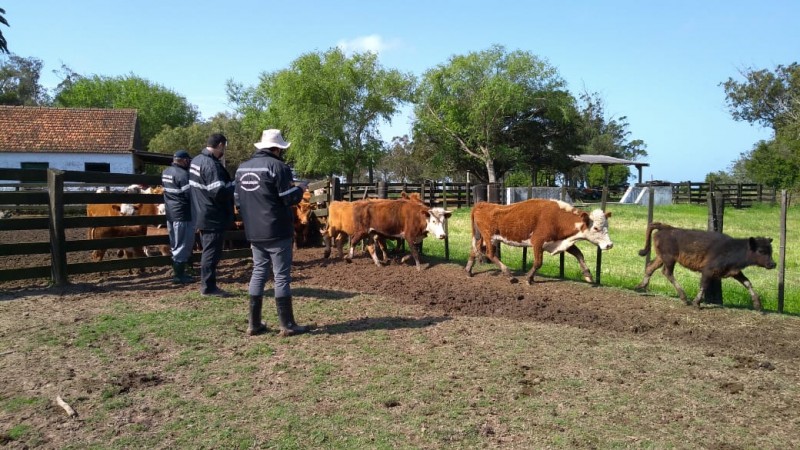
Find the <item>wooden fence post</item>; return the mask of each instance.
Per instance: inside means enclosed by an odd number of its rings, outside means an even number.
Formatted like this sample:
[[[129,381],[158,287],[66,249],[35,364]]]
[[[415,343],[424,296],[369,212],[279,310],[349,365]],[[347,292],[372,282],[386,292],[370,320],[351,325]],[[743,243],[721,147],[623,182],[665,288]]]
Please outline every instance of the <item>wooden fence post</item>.
[[[787,190],[781,190],[781,197],[780,230],[779,257],[778,266],[778,290],[777,309],[778,313],[783,313],[784,306],[785,286],[785,266],[786,234],[787,212],[789,200]]]
[[[654,203],[654,189],[652,185],[647,187],[648,191],[648,205],[647,224],[648,228],[653,221]],[[645,258],[645,269],[651,261],[651,253],[649,250]]]
[[[708,231],[723,232],[724,196],[721,191],[709,191],[707,195],[708,209]],[[710,281],[708,288],[704,294],[706,302],[721,305],[723,304],[723,297],[721,283],[720,279]]]
[[[48,169],[47,174],[47,178],[49,198],[49,230],[51,247],[52,277],[52,283],[56,286],[64,286],[69,284],[67,276],[66,241],[64,225],[64,206],[63,199],[64,177],[64,170]]]

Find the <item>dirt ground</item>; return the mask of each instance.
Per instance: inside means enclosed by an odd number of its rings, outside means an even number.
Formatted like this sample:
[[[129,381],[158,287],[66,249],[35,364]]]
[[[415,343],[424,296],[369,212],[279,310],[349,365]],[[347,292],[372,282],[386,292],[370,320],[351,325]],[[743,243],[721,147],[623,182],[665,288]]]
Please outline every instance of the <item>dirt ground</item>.
[[[539,277],[533,286],[527,285],[518,273],[519,282],[507,279],[492,265],[479,265],[474,277],[468,277],[462,266],[442,260],[427,258],[421,271],[395,260],[387,266],[377,268],[367,256],[357,256],[351,264],[337,259],[322,259],[322,248],[296,249],[292,284],[295,290],[309,288],[379,295],[439,316],[500,317],[515,321],[565,325],[605,335],[624,336],[683,348],[687,346],[703,349],[706,355],[728,356],[737,362],[738,370],[752,371],[771,370],[778,366],[789,372],[800,369],[800,323],[796,317],[704,305],[700,311],[682,304],[678,299],[644,294],[613,288],[593,286],[587,283]],[[0,304],[13,307],[0,317],[0,337],[9,337],[26,329],[20,318],[29,324],[41,323],[63,315],[77,321],[90,318],[94,309],[116,297],[137,298],[162,297],[172,291],[178,293],[196,289],[196,286],[177,286],[170,283],[167,268],[150,268],[145,275],[130,274],[126,271],[72,276],[72,286],[61,288],[48,288],[46,280],[24,280],[0,284]],[[225,260],[220,263],[219,283],[222,288],[246,291],[251,267],[249,260]],[[0,265],[5,268],[43,264],[47,257],[8,257],[0,257]],[[0,236],[1,242],[38,240],[21,232]],[[70,255],[70,261],[88,260],[88,251],[85,255]],[[54,297],[68,298],[69,302],[52,301]],[[42,361],[41,371],[46,373],[48,361]],[[138,384],[149,380],[132,380]],[[48,297],[50,301],[35,301]]]
[[[336,258],[322,259],[323,248],[296,249],[293,271],[293,287],[314,287],[387,296],[400,303],[423,306],[439,313],[454,315],[503,317],[523,321],[555,323],[613,333],[649,334],[666,340],[689,341],[699,346],[715,347],[728,352],[734,350],[749,354],[760,354],[767,358],[800,360],[800,328],[795,320],[782,320],[776,315],[706,305],[699,311],[680,303],[677,298],[667,298],[613,288],[595,286],[582,282],[539,277],[533,286],[527,285],[521,272],[515,280],[506,279],[492,264],[478,265],[474,277],[468,277],[461,266],[443,260],[425,259],[421,271],[394,258],[388,266],[378,267],[366,256],[358,256],[349,264]],[[64,291],[73,294],[83,290],[82,296],[105,295],[120,286],[130,289],[136,286],[143,287],[136,295],[163,295],[164,290],[181,289],[169,283],[166,268],[150,268],[144,277],[119,271],[108,274],[91,274],[71,276],[72,286]],[[57,293],[57,289],[44,289],[48,280],[21,280],[0,284],[0,301],[49,293]],[[249,260],[226,260],[221,262],[219,281],[222,286],[246,289],[251,267]],[[0,268],[47,264],[48,257],[42,256],[0,256]],[[0,242],[41,240],[41,231],[17,231],[12,234],[0,232]],[[89,252],[69,254],[69,262],[89,261]],[[71,230],[68,239],[82,239],[84,230]],[[732,327],[729,321],[741,322],[742,326]],[[31,316],[40,314],[33,309]]]

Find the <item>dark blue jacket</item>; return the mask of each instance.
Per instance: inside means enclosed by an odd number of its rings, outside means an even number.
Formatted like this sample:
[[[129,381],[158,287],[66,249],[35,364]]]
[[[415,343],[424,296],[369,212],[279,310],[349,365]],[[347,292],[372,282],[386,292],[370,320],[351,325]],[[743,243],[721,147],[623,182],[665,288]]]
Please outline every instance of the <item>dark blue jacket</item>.
[[[162,185],[164,189],[164,201],[167,221],[176,222],[190,222],[192,218],[189,178],[189,173],[188,168],[185,168],[178,164],[174,163],[162,172]]]
[[[235,197],[243,222],[246,238],[251,242],[267,242],[289,238],[293,236],[294,229],[293,225],[294,217],[291,206],[299,203],[303,196],[303,189],[293,185],[291,169],[280,157],[265,149],[255,153],[251,159],[240,164],[235,175],[236,180]]]
[[[206,148],[198,155],[192,159],[189,172],[189,180],[191,188],[192,215],[195,220],[197,230],[207,230],[222,231],[230,229],[234,219],[233,198],[234,186],[230,176],[219,160]]]

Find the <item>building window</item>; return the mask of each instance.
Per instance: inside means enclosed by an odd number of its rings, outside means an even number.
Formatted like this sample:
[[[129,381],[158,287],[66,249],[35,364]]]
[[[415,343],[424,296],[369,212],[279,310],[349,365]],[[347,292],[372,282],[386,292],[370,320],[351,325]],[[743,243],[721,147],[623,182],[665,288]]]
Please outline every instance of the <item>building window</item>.
[[[110,173],[110,163],[94,163],[86,162],[85,165],[85,171],[100,172]]]
[[[49,167],[49,163],[47,162],[21,162],[20,164],[20,168],[23,169],[48,169]]]

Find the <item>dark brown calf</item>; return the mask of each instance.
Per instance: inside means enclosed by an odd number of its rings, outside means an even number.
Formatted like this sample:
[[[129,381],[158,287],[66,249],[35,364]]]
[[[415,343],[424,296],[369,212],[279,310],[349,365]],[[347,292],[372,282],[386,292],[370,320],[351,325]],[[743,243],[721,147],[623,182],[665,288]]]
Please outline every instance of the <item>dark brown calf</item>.
[[[688,303],[685,292],[675,279],[673,273],[676,262],[689,269],[701,273],[700,289],[693,302],[698,308],[712,280],[733,277],[749,290],[754,309],[761,311],[762,307],[759,296],[754,290],[750,281],[741,271],[748,266],[759,266],[769,269],[775,268],[776,264],[772,257],[771,238],[755,237],[736,239],[722,233],[698,230],[683,229],[660,223],[652,223],[647,227],[645,248],[639,251],[639,256],[645,256],[650,250],[652,237],[656,255],[646,268],[643,281],[635,288],[645,290],[654,271],[663,265],[662,272],[675,288],[681,300]],[[653,238],[653,230],[659,230]]]
[[[90,228],[88,234],[88,239],[96,239],[115,238],[133,236],[144,236],[147,232],[147,227],[143,225],[137,225],[135,226],[123,226],[101,227]],[[145,255],[141,247],[123,248],[125,258],[136,257],[144,257]],[[91,252],[92,259],[97,262],[102,261],[105,255],[106,249],[98,249]]]

